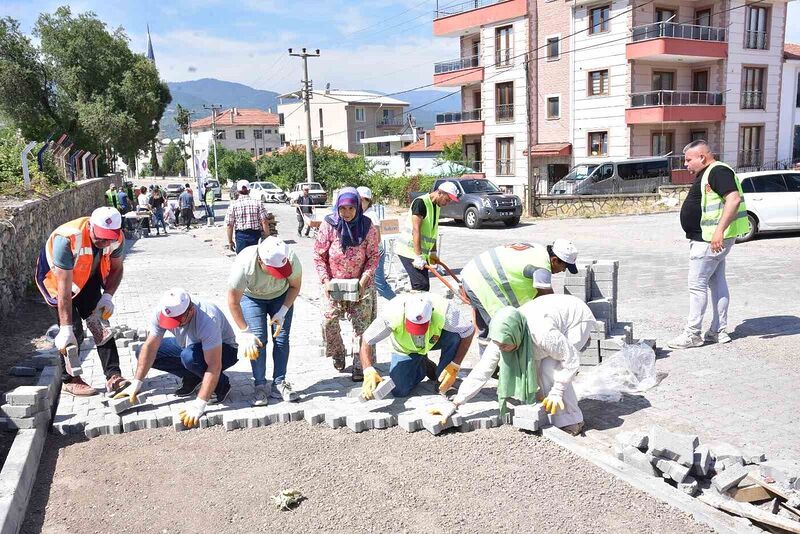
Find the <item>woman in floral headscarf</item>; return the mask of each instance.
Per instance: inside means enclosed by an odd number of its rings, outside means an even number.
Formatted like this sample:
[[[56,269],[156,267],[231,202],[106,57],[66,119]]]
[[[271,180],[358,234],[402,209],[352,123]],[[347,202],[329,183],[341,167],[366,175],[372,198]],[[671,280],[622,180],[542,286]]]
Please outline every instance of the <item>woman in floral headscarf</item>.
[[[326,355],[333,358],[334,367],[340,371],[344,370],[347,351],[342,339],[339,320],[347,318],[351,321],[355,335],[360,337],[371,322],[376,297],[373,281],[374,273],[379,260],[379,240],[377,230],[363,213],[360,198],[355,188],[347,187],[340,190],[331,214],[324,219],[320,226],[314,247],[314,262],[321,283],[325,289],[324,294],[325,305],[324,309],[323,332]],[[359,301],[338,301],[331,297],[328,284],[331,279],[359,279]],[[353,381],[362,381],[363,375],[357,353],[351,370]]]

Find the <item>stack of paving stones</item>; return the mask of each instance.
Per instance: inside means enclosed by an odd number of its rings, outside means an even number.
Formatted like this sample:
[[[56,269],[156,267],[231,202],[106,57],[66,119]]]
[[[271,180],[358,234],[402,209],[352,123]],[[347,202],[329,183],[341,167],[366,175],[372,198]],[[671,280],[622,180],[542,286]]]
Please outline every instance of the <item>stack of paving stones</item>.
[[[274,214],[271,212],[267,212],[267,218],[270,234],[272,236],[278,236],[277,225],[277,221]]]
[[[590,259],[577,263],[578,272],[574,274],[565,272],[564,293],[575,296],[587,304],[597,320],[592,329],[589,345],[580,353],[581,365],[588,366],[598,365],[605,359],[619,352],[625,345],[640,342],[633,337],[633,322],[618,322],[618,280],[619,262],[615,260],[594,260]],[[652,347],[656,346],[654,340],[641,340]]]
[[[36,373],[41,371],[34,384],[19,386],[5,394],[5,403],[0,408],[0,428],[8,430],[33,429],[50,421],[52,412],[52,407],[60,391],[61,377],[61,371],[57,361],[58,355],[54,350],[38,351],[36,355],[28,359],[25,364],[12,368],[11,373],[16,376],[27,376],[36,377]]]

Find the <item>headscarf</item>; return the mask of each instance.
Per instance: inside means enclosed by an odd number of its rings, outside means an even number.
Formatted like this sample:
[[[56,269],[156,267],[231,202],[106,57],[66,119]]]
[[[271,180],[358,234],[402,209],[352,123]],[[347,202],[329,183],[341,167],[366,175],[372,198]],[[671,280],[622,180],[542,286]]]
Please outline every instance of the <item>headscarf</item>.
[[[506,399],[513,397],[527,404],[534,404],[538,387],[532,339],[524,315],[517,309],[509,305],[500,309],[493,317],[489,329],[489,338],[493,341],[504,344],[513,344],[518,347],[512,352],[501,352],[499,379],[497,390],[501,416],[506,414]]]
[[[359,246],[366,238],[371,226],[371,221],[368,217],[364,216],[359,195],[356,189],[352,187],[345,187],[340,190],[333,209],[333,213],[325,217],[325,221],[335,229],[343,250],[353,246]],[[356,209],[356,216],[349,222],[347,222],[339,216],[339,207],[343,205],[353,205]]]

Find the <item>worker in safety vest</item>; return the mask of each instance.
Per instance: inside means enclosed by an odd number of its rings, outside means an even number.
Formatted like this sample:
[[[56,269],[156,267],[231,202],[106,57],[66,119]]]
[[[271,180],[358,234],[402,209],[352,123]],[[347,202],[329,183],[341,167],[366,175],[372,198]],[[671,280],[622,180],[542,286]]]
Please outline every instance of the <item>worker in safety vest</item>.
[[[115,208],[118,208],[119,204],[117,196],[117,190],[116,185],[112,183],[109,187],[109,189],[105,191],[106,203],[107,206]]]
[[[551,282],[552,274],[557,274],[567,270],[572,273],[576,273],[577,250],[573,242],[563,239],[557,239],[551,245],[531,244],[512,244],[493,248],[474,258],[461,271],[463,289],[473,308],[475,324],[478,330],[480,340],[486,339],[491,318],[501,307],[510,306],[517,308],[539,296],[553,293]]]
[[[456,379],[460,365],[470,346],[474,331],[471,319],[457,306],[451,305],[442,297],[428,293],[413,293],[399,296],[392,300],[390,306],[375,319],[362,336],[360,355],[363,370],[362,396],[366,399],[373,398],[373,392],[383,379],[374,367],[373,345],[390,336],[393,349],[389,373],[394,384],[393,395],[397,397],[408,396],[414,388],[426,377],[438,383],[438,390],[443,393],[452,387]],[[428,359],[428,352],[439,349],[441,353],[438,365]]]
[[[124,238],[121,228],[121,215],[114,207],[103,207],[95,209],[90,217],[82,217],[61,225],[52,232],[38,258],[35,281],[47,304],[57,309],[59,329],[54,341],[57,349],[64,354],[68,346],[80,347],[84,336],[81,319],[86,320],[87,327],[95,340],[99,358],[107,380],[106,386],[107,392],[116,392],[130,383],[121,376],[116,343],[105,320],[114,312],[113,296],[122,281]],[[90,396],[98,393],[80,378],[77,371],[67,367],[62,359],[63,390],[76,396]]]
[[[680,349],[701,346],[705,343],[728,343],[731,339],[726,331],[729,300],[729,292],[725,274],[727,257],[733,246],[737,237],[748,233],[750,227],[741,184],[734,170],[726,164],[716,160],[707,142],[703,140],[695,140],[684,148],[685,167],[696,177],[681,208],[680,221],[686,236],[690,241],[688,285],[689,289],[689,316],[683,332],[668,343],[671,348]],[[703,317],[707,306],[710,291],[712,318],[708,331],[703,335],[702,328]]]
[[[452,202],[458,202],[458,187],[452,182],[442,182],[435,191],[416,198],[412,203],[400,237],[396,242],[395,251],[409,276],[412,290],[429,291],[430,287],[428,273],[425,269],[425,265],[429,263],[433,264],[437,262],[436,246],[438,235],[438,225],[440,209]]]

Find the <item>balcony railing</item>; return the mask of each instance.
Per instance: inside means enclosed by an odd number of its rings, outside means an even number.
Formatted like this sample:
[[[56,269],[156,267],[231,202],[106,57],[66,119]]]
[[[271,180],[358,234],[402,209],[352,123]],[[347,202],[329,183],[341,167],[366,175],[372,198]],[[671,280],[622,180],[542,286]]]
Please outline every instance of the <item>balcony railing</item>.
[[[761,165],[762,161],[762,150],[745,150],[739,152],[738,159],[738,167],[757,167]]]
[[[446,61],[434,64],[435,74],[442,74],[470,68],[474,68],[479,66],[479,56],[464,57],[454,60]]]
[[[651,92],[635,93],[630,95],[630,107],[634,108],[656,106],[687,106],[691,105],[714,106],[720,106],[724,104],[724,98],[723,93],[719,92],[693,91],[649,91]]]
[[[436,124],[443,124],[476,121],[482,120],[482,113],[480,109],[472,110],[457,112],[436,113]]]
[[[460,174],[479,173],[483,172],[483,161],[467,160],[462,160],[460,161],[442,161],[440,165],[442,167],[449,170],[450,174]]]
[[[514,57],[513,56],[513,52],[510,48],[508,49],[498,49],[495,54],[495,67],[499,68],[512,66]]]
[[[406,121],[404,116],[397,116],[383,117],[381,116],[377,118],[376,125],[379,127],[401,127],[405,125]]]
[[[496,167],[496,174],[499,176],[510,176],[514,174],[514,159],[498,159]]]
[[[764,109],[764,100],[762,91],[743,91],[741,97],[741,105],[742,109]]]
[[[506,122],[514,120],[514,104],[504,104],[502,105],[496,105],[496,122]]]
[[[632,41],[635,42],[666,37],[697,40],[703,41],[726,42],[727,33],[725,28],[721,28],[669,22],[658,22],[635,27],[632,31]]]
[[[760,50],[767,49],[768,40],[767,39],[767,31],[749,31],[745,31],[745,43],[744,47],[748,49],[758,49]]]
[[[488,6],[505,2],[510,0],[472,0],[452,5],[446,0],[441,0],[441,7],[440,4],[440,0],[437,0],[437,6],[435,12],[435,19],[458,14]]]

